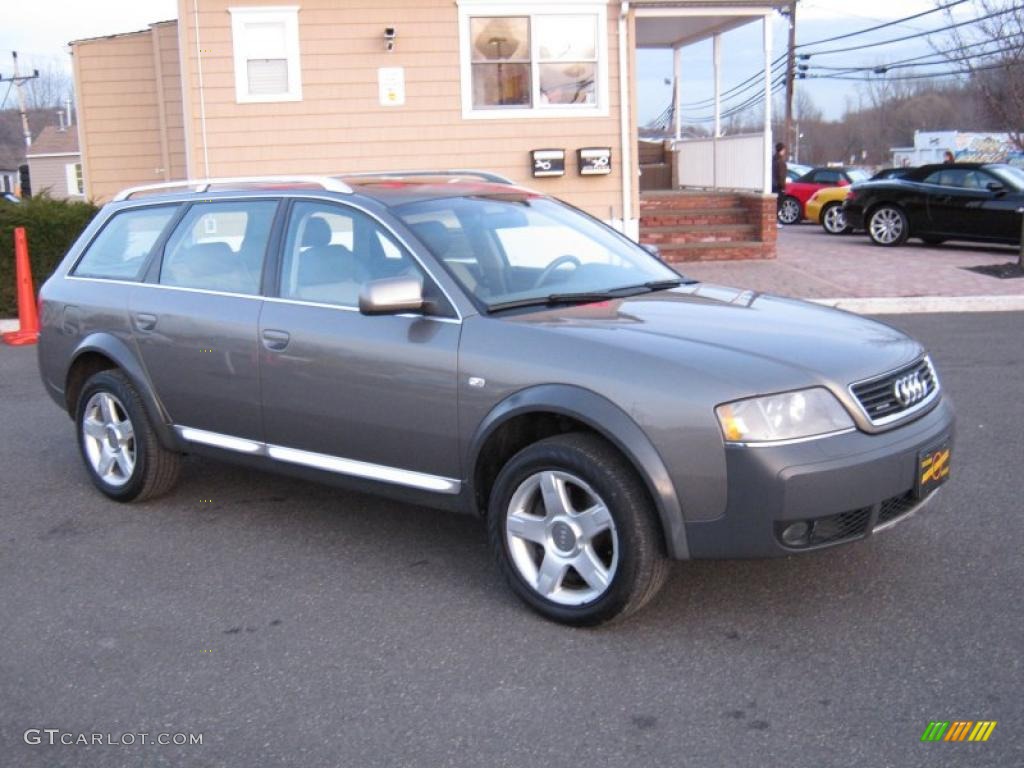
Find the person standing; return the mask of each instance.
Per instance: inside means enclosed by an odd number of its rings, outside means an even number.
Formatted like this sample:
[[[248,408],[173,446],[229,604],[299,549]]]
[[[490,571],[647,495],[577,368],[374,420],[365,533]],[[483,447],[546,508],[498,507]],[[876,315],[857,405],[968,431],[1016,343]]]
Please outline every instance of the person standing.
[[[772,170],[772,192],[776,195],[777,207],[778,212],[785,190],[787,179],[788,168],[786,156],[786,145],[780,142],[775,145],[775,152],[773,157]]]
[[[944,154],[944,161],[943,159],[944,164],[953,164],[956,162],[954,153],[950,150],[946,150]]]

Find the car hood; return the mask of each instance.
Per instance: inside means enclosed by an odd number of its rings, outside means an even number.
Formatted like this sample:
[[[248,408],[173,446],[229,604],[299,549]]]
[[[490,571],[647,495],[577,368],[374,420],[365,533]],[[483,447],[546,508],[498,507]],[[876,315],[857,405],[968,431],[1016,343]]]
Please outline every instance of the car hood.
[[[708,376],[726,379],[768,380],[779,381],[780,368],[797,375],[780,377],[794,381],[814,380],[842,385],[895,369],[916,360],[923,352],[920,344],[892,327],[853,314],[798,300],[702,283],[639,296],[528,313],[508,318],[511,322],[531,324],[556,333],[576,336],[579,342],[630,348],[635,354],[661,359],[670,358],[690,368],[703,368]]]

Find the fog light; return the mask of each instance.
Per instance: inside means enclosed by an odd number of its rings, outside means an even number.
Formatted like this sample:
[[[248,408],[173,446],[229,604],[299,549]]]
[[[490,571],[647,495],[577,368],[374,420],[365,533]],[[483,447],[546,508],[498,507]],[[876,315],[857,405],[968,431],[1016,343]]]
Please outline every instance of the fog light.
[[[806,544],[808,535],[810,528],[807,522],[797,522],[786,527],[781,534],[782,541],[788,546],[794,547]]]

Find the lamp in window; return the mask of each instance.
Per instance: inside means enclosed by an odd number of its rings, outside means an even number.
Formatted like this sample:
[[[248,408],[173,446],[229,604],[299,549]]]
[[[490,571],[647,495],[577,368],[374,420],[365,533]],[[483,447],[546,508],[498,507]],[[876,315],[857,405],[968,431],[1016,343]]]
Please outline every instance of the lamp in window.
[[[474,18],[472,24],[475,100],[479,105],[496,106],[519,105],[529,104],[530,71],[528,19],[521,17],[496,17],[492,18]]]

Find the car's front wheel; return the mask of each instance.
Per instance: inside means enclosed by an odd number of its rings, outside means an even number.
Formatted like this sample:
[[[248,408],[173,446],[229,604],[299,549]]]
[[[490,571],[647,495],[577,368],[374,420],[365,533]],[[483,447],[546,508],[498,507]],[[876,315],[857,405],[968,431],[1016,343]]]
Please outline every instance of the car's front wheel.
[[[778,220],[785,225],[797,224],[802,219],[802,208],[800,202],[792,196],[786,195],[781,201],[778,208]]]
[[[664,553],[661,534],[649,496],[635,471],[614,448],[596,436],[575,433],[544,439],[518,452],[501,470],[492,491],[488,511],[488,535],[503,573],[515,593],[534,610],[549,619],[572,625],[595,625],[620,618],[639,610],[657,593],[667,576],[669,563]]]
[[[139,501],[162,494],[171,488],[178,477],[180,457],[160,444],[151,426],[140,396],[131,381],[120,370],[105,370],[94,375],[85,383],[79,396],[76,419],[79,446],[87,470],[94,484],[107,496],[118,501]]]
[[[893,205],[884,204],[873,210],[868,219],[868,233],[871,240],[877,245],[889,247],[898,246],[905,242],[909,235],[909,223],[905,214],[900,208]]]
[[[846,234],[852,231],[852,227],[848,225],[845,211],[841,202],[833,202],[826,205],[822,211],[821,216],[822,227],[827,233],[835,235]]]

